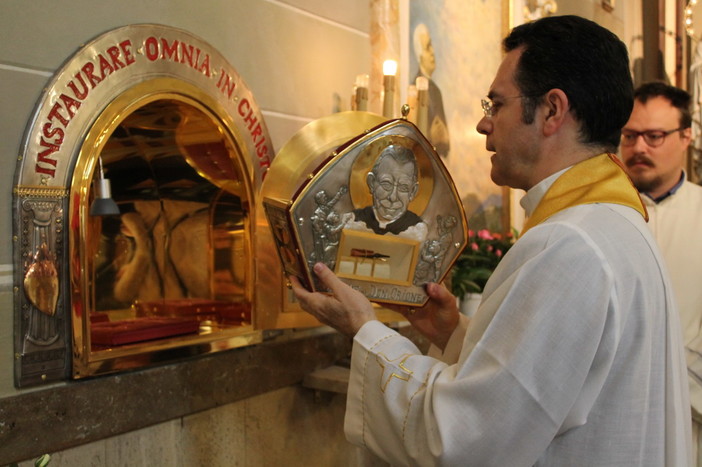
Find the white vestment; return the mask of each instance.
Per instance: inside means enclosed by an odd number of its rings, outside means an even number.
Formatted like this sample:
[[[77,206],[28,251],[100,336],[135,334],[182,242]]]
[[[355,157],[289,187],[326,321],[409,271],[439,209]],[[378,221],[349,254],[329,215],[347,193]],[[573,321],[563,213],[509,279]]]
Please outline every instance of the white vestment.
[[[374,320],[364,325],[354,338],[345,430],[349,441],[367,447],[393,465],[558,466],[683,466],[689,463],[690,413],[678,316],[657,246],[641,215],[629,207],[612,204],[587,204],[564,209],[525,233],[507,253],[486,286],[482,304],[469,325],[464,316],[442,355],[424,357],[409,340]],[[557,175],[548,178],[529,191],[522,202],[529,215]]]
[[[668,268],[680,315],[684,343],[686,347],[690,381],[690,398],[692,406],[693,424],[693,432],[696,448],[696,465],[702,467],[702,312],[702,187],[685,180],[681,187],[673,194],[657,204],[647,197],[643,197],[650,216],[649,227],[657,240]]]

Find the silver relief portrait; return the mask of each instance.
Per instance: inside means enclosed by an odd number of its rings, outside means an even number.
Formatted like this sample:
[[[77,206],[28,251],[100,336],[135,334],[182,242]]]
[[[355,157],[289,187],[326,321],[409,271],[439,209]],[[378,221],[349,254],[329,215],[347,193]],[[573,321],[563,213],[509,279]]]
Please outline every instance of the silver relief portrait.
[[[467,230],[464,214],[451,180],[433,148],[411,123],[396,121],[389,130],[372,133],[346,146],[316,174],[293,204],[291,217],[296,220],[301,254],[310,271],[316,262],[323,262],[341,278],[373,300],[380,302],[420,304],[426,301],[423,284],[442,280],[464,244]],[[311,273],[309,277],[315,291],[325,289]]]

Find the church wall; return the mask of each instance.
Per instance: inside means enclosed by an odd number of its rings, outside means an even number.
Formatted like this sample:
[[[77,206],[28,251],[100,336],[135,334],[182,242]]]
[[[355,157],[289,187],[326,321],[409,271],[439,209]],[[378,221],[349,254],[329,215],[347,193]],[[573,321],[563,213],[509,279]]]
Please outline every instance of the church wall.
[[[12,423],[12,412],[5,409],[18,400],[43,401],[59,390],[103,383],[121,377],[110,376],[91,381],[68,382],[40,388],[16,389],[13,380],[12,190],[15,170],[24,132],[38,98],[56,70],[83,44],[113,28],[135,23],[156,23],[187,30],[206,41],[223,54],[250,88],[264,116],[276,151],[304,124],[338,110],[348,110],[351,90],[356,74],[370,72],[369,5],[352,0],[210,0],[199,2],[176,0],[97,2],[85,0],[4,0],[0,22],[0,146],[0,293],[0,424]],[[208,405],[217,407],[79,446],[57,446],[24,456],[24,460],[47,451],[53,456],[51,465],[293,465],[312,456],[321,456],[324,465],[355,465],[356,451],[345,441],[342,431],[344,395],[322,396],[280,377],[281,382],[266,382],[255,396],[223,395]],[[18,437],[23,445],[35,443],[38,450],[51,445],[41,429],[21,432]],[[323,365],[349,350],[338,342],[325,358],[312,354],[303,357],[311,367]],[[8,450],[7,439],[0,441],[0,465],[20,460]],[[37,425],[50,416],[60,422],[60,413],[44,414],[45,407],[35,407]],[[121,418],[128,407],[113,407],[114,418]],[[111,424],[109,419],[94,422]]]
[[[43,87],[56,69],[84,43],[112,28],[135,23],[159,23],[187,30],[199,36],[223,53],[248,85],[264,114],[275,149],[279,149],[298,129],[308,122],[334,112],[335,94],[348,96],[357,73],[368,71],[370,64],[369,21],[367,8],[360,8],[351,0],[319,2],[319,11],[314,10],[316,2],[248,0],[231,1],[209,0],[198,5],[194,12],[192,2],[181,0],[146,2],[131,0],[97,5],[87,0],[34,1],[11,0],[3,3],[3,13],[0,17],[0,78],[3,84],[0,91],[0,156],[3,169],[0,181],[0,238],[8,240],[0,243],[0,309],[6,319],[0,320],[0,397],[15,394],[12,379],[12,243],[12,226],[11,197],[16,160],[19,154],[24,130]]]

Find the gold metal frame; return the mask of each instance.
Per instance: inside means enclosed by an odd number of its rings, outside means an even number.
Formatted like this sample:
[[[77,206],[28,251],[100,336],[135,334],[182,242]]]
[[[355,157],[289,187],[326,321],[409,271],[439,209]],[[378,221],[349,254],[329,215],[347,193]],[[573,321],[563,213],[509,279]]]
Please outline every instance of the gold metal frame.
[[[137,84],[108,104],[88,132],[80,149],[70,185],[70,212],[79,222],[72,221],[69,233],[69,251],[71,278],[72,327],[74,338],[74,355],[73,376],[77,378],[122,369],[140,366],[146,361],[159,359],[159,353],[185,346],[200,345],[200,351],[221,350],[261,342],[261,333],[255,331],[252,324],[241,326],[214,329],[213,333],[190,335],[110,348],[105,350],[92,350],[90,338],[90,323],[88,311],[94,309],[95,301],[92,272],[94,255],[90,250],[97,240],[90,237],[89,193],[94,171],[102,149],[112,133],[127,116],[140,107],[162,99],[176,100],[196,108],[216,121],[236,148],[241,148],[242,144],[234,129],[228,116],[211,97],[185,82],[168,78],[161,78]],[[246,286],[246,297],[254,297],[254,284],[251,280]],[[249,277],[254,277],[254,262],[251,254],[247,268]],[[249,182],[245,176],[245,189],[251,201],[254,197]],[[254,252],[253,240],[247,238],[248,251]]]
[[[111,372],[190,355],[212,352],[262,341],[264,324],[280,312],[284,299],[284,276],[271,246],[272,240],[258,193],[274,153],[263,117],[248,87],[222,54],[199,38],[183,30],[156,24],[140,24],[121,27],[104,33],[79,49],[52,77],[38,101],[27,128],[17,167],[14,200],[15,385],[21,387]],[[236,162],[244,180],[234,188],[245,190],[249,213],[245,242],[250,253],[245,268],[249,282],[244,295],[252,304],[252,323],[221,330],[201,330],[199,335],[168,338],[143,345],[131,344],[94,352],[89,341],[89,313],[95,301],[90,274],[92,270],[90,222],[88,211],[89,193],[101,148],[118,124],[133,111],[162,99],[176,100],[212,118],[241,157]],[[59,294],[55,309],[41,309],[52,300],[36,301],[37,293]],[[210,180],[217,186],[227,185],[226,180]]]
[[[379,280],[367,275],[358,274],[355,268],[354,272],[344,272],[341,265],[344,257],[344,253],[364,241],[377,248],[393,249],[400,252],[399,256],[404,260],[410,260],[406,268],[406,275],[401,279],[383,278],[382,283],[408,287],[412,285],[412,281],[417,263],[417,258],[420,242],[399,237],[391,239],[371,232],[356,231],[348,229],[344,229],[341,234],[341,238],[337,255],[336,266],[335,271],[338,277],[372,282],[376,282]],[[361,258],[347,258],[357,263],[367,262],[374,267],[376,262],[386,259],[382,258],[377,259],[360,257]]]
[[[402,119],[385,121],[382,116],[356,111],[337,114],[313,122],[299,131],[279,153],[262,188],[262,198],[272,222],[277,227],[276,239],[280,257],[288,274],[294,274],[309,290],[322,291],[326,290],[313,273],[311,265],[320,260],[332,268],[339,264],[338,255],[351,256],[372,250],[390,256],[402,271],[407,263],[409,278],[390,277],[388,281],[380,275],[373,277],[348,271],[351,260],[345,257],[343,268],[335,270],[347,283],[373,301],[422,307],[428,299],[423,284],[428,281],[440,282],[445,279],[452,265],[462,250],[468,235],[465,214],[448,171],[426,139],[412,123]],[[357,206],[352,192],[354,179],[358,190],[369,191],[368,185],[358,181],[365,178],[381,150],[390,145],[401,144],[408,148],[409,140],[413,141],[412,150],[417,160],[419,176],[431,191],[422,196],[428,200],[417,213],[427,230],[426,236],[413,238],[414,244],[392,234],[384,239],[390,243],[396,241],[412,248],[402,251],[390,248],[386,251],[377,251],[371,242],[362,241],[367,235],[347,232],[360,227],[350,227],[346,224],[362,206]],[[332,214],[345,221],[320,226],[319,220]],[[339,245],[332,241],[324,246],[323,239],[332,237],[332,229],[339,238]],[[344,140],[339,140],[339,135],[355,129],[356,133]],[[374,120],[380,120],[382,124],[367,126]]]

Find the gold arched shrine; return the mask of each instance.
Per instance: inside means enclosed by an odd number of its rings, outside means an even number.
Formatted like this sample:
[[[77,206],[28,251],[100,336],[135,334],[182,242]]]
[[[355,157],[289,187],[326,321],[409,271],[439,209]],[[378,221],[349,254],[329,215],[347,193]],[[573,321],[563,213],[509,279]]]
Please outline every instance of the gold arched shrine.
[[[19,387],[133,367],[146,360],[166,360],[185,345],[205,353],[261,340],[256,330],[256,309],[281,306],[282,287],[273,287],[264,294],[253,286],[257,278],[267,275],[275,281],[282,277],[276,259],[265,251],[271,236],[260,209],[259,189],[275,153],[264,120],[249,88],[224,56],[205,41],[185,31],[163,25],[145,24],[121,27],[105,33],[80,48],[51,79],[40,98],[28,124],[17,165],[14,199],[15,381]],[[196,214],[212,219],[234,213],[238,224],[225,232],[210,230],[209,249],[215,249],[225,236],[231,265],[228,300],[236,302],[244,317],[234,326],[212,326],[199,317],[200,332],[189,336],[155,341],[147,346],[96,347],[90,338],[97,336],[90,324],[105,290],[96,290],[96,267],[106,222],[89,214],[102,180],[101,172],[106,174],[118,204],[132,212],[152,201],[154,193],[181,209],[179,219],[168,219],[169,229],[178,222],[191,221]],[[207,193],[220,208],[193,209],[204,196],[196,187],[199,176]],[[211,277],[199,288],[216,295],[217,282]],[[140,158],[133,157],[133,146],[142,146]],[[172,166],[173,154],[183,156]],[[143,168],[151,174],[139,180]],[[135,302],[124,313],[133,313]],[[187,291],[179,303],[190,298]]]

